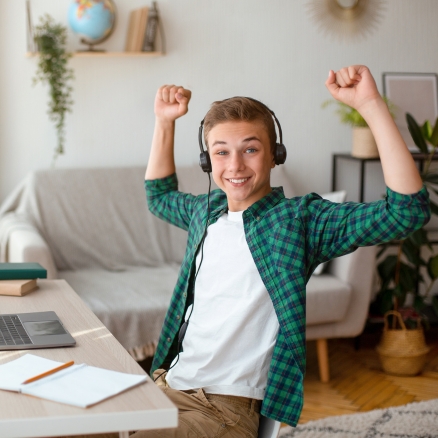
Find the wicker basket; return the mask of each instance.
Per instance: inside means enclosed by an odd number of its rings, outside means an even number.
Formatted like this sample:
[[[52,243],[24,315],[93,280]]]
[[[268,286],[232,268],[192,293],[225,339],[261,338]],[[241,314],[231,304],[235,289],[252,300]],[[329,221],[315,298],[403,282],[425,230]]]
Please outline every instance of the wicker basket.
[[[417,321],[417,329],[407,329],[399,312],[394,311],[390,311],[385,314],[384,318],[385,322],[382,338],[380,343],[377,347],[377,351],[380,357],[383,370],[389,374],[404,376],[413,376],[419,374],[422,370],[426,360],[426,356],[430,349],[426,344],[420,317]],[[388,325],[388,315],[394,315],[397,319],[402,329],[390,329]]]
[[[369,127],[353,127],[353,143],[351,155],[358,158],[375,158],[379,157],[378,149],[373,135]]]

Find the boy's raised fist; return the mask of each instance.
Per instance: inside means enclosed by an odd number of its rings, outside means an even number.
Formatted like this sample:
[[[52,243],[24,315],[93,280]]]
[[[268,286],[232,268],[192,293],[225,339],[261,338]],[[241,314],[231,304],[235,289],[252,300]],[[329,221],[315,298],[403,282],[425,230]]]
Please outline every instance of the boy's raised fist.
[[[354,108],[359,111],[368,103],[377,99],[381,99],[380,95],[373,77],[367,67],[362,65],[355,65],[343,68],[336,72],[331,69],[325,84],[332,96],[336,99]]]
[[[158,89],[155,100],[154,112],[157,118],[166,121],[173,121],[184,115],[188,112],[188,106],[191,96],[191,91],[180,86],[170,85],[163,85]]]

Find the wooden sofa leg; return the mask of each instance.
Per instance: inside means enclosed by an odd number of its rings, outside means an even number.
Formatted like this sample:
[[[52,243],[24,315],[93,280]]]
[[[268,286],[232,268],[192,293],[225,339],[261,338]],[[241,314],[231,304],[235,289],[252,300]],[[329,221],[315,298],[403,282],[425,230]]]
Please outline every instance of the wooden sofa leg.
[[[330,378],[329,371],[329,365],[328,350],[327,339],[317,339],[316,343],[317,347],[317,354],[319,369],[320,378],[321,382],[325,383],[329,382]]]

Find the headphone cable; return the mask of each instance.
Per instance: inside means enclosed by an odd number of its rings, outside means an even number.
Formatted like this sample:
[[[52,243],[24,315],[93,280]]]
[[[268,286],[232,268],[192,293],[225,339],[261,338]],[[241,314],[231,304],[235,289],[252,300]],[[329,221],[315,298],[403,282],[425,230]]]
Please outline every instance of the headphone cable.
[[[199,265],[197,269],[194,277],[193,292],[193,304],[192,302],[190,313],[187,319],[180,328],[178,338],[178,351],[176,361],[170,366],[168,370],[163,371],[160,375],[155,378],[154,381],[155,382],[163,375],[175,367],[179,360],[182,344],[188,327],[189,321],[193,312],[194,304],[194,291],[196,279],[202,264],[204,255],[204,244],[207,233],[208,223],[209,225],[210,207],[211,179],[210,172],[207,173],[209,180],[208,194],[207,199],[207,218],[205,226],[203,235],[201,241],[201,257]]]

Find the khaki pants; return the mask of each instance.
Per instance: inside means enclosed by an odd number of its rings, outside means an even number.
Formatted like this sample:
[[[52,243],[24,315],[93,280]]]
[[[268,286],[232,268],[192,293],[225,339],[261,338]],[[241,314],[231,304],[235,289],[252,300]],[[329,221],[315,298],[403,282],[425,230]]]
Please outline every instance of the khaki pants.
[[[162,370],[157,370],[153,373],[155,378],[164,372],[164,374],[155,382],[178,408],[178,427],[174,429],[166,429],[143,431],[139,431],[131,435],[130,438],[214,438],[218,437],[237,438],[257,438],[258,432],[259,416],[261,401],[242,397],[211,394],[207,394],[201,389],[197,391],[181,391],[170,388],[165,379],[166,373]],[[118,434],[106,434],[104,435],[90,435],[90,438],[118,438]]]

